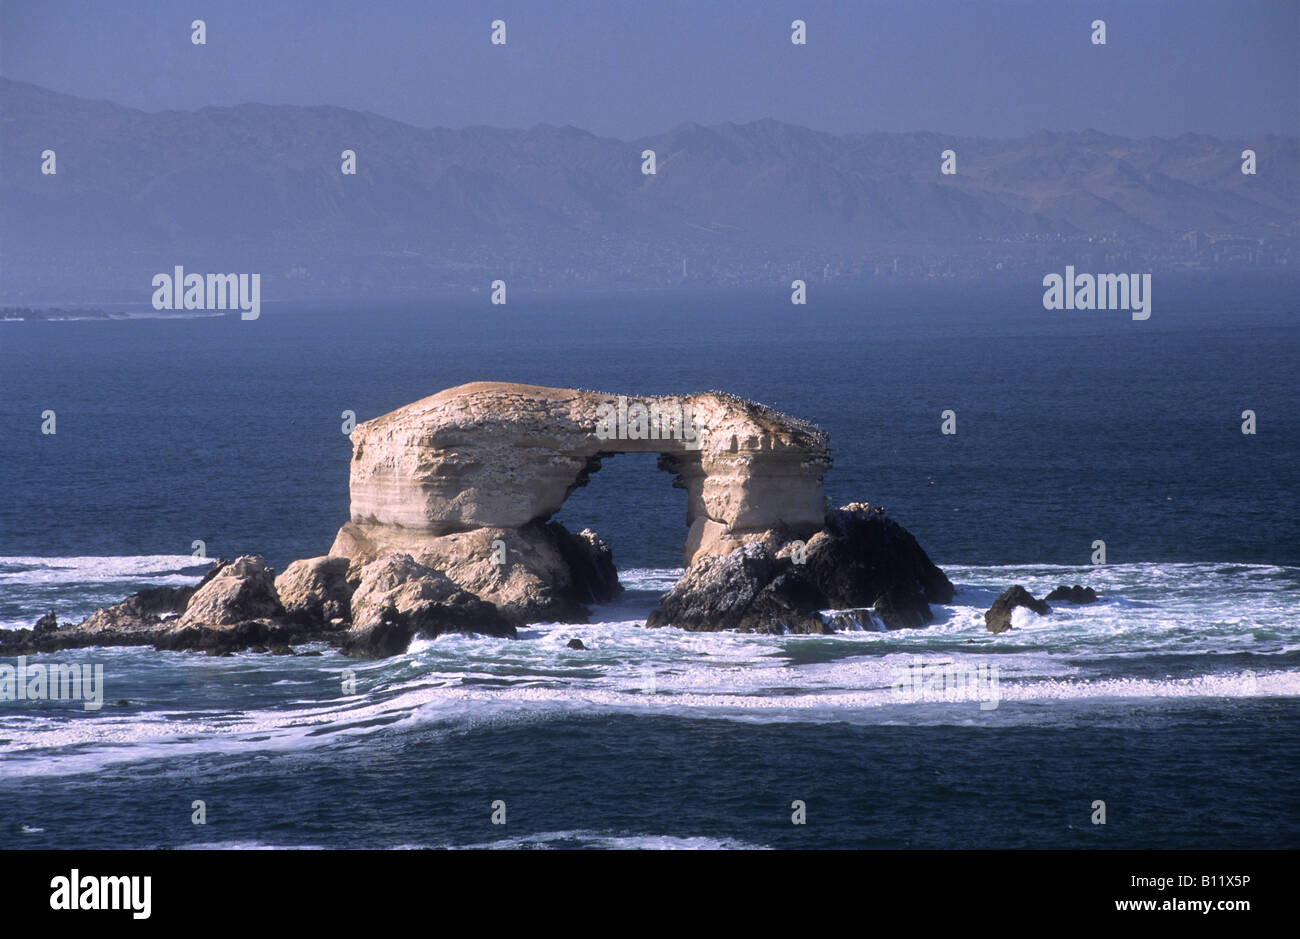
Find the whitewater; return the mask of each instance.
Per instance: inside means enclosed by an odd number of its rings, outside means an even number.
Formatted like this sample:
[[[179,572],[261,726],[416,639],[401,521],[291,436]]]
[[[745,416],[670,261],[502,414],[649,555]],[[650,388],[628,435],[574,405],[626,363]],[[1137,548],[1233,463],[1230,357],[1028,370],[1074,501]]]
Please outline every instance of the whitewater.
[[[247,653],[218,658],[140,648],[79,649],[29,658],[33,661],[103,664],[106,706],[97,713],[56,701],[8,701],[0,705],[0,774],[12,778],[88,773],[118,764],[201,755],[310,750],[417,727],[448,734],[486,726],[607,715],[696,718],[757,724],[840,723],[889,726],[1071,726],[1096,719],[1097,710],[1128,704],[1191,701],[1228,706],[1233,701],[1300,697],[1300,645],[1294,641],[1300,568],[1257,564],[1142,563],[1099,566],[943,566],[959,591],[952,604],[934,607],[935,622],[917,630],[850,629],[824,636],[685,632],[642,625],[656,598],[680,576],[678,568],[623,571],[624,597],[594,609],[590,624],[536,624],[521,629],[517,640],[455,635],[415,641],[405,654],[381,661],[352,661],[322,643],[299,646],[294,657]],[[67,622],[146,586],[196,584],[205,563],[184,554],[140,557],[0,558],[3,629],[29,625],[51,607]],[[1092,605],[1057,604],[1046,618],[1018,608],[1012,631],[994,636],[984,629],[983,613],[1001,590],[1015,582],[1041,597],[1058,584],[1087,583],[1104,598]],[[916,666],[990,669],[999,681],[997,706],[900,692],[899,682]]]

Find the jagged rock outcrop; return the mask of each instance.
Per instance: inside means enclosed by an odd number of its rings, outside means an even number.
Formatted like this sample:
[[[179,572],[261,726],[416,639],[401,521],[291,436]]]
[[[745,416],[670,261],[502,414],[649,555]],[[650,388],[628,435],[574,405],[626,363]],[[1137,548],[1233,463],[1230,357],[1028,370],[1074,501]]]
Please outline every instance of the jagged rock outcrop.
[[[735,630],[749,632],[825,633],[834,631],[818,614],[820,599],[788,558],[779,558],[763,543],[751,543],[724,556],[706,555],[691,565],[673,588],[662,597],[658,608],[651,613],[647,623],[649,627],[672,626],[693,631]]]
[[[1011,618],[1015,607],[1027,607],[1040,616],[1051,612],[1051,608],[1045,601],[1036,599],[1022,585],[1016,585],[1006,589],[997,597],[990,609],[984,615],[986,626],[989,632],[999,634],[1012,628]]]
[[[351,519],[340,531],[330,553],[367,561],[391,553],[408,553],[498,606],[526,610],[526,617],[568,612],[581,595],[608,600],[613,582],[594,540],[585,554],[565,531],[545,524],[574,489],[584,485],[605,459],[624,452],[659,452],[659,463],[688,494],[684,559],[687,564],[707,555],[724,555],[782,525],[799,535],[810,535],[821,527],[824,513],[822,475],[830,465],[828,438],[819,428],[754,403],[718,392],[632,399],[594,392],[482,381],[449,389],[357,426],[352,435]],[[499,563],[501,549],[518,569]]]
[[[1094,603],[1098,601],[1098,596],[1093,588],[1075,584],[1074,586],[1060,585],[1046,595],[1045,601],[1063,601],[1078,605]]]
[[[53,612],[42,617],[33,629],[0,630],[0,655],[12,656],[95,646],[153,645],[172,628],[195,591],[194,587],[160,587],[145,589],[120,602],[96,611],[80,623],[59,624]]]
[[[180,629],[197,626],[211,628],[230,626],[256,619],[274,619],[284,615],[284,610],[276,591],[273,572],[265,566],[264,560],[259,556],[241,556],[228,563],[218,565],[198,588],[190,599],[175,628]]]
[[[287,616],[276,589],[274,573],[260,556],[241,556],[232,561],[218,560],[194,591],[183,612],[153,643],[157,649],[177,651],[200,651],[212,654],[227,654],[242,650],[292,654],[292,642],[321,638],[330,625]]]
[[[932,562],[910,532],[888,517],[880,507],[856,502],[826,513],[824,529],[807,541],[804,573],[826,597],[831,608],[840,609],[871,606],[888,594],[893,607],[920,611],[919,603],[949,603],[955,590],[945,574]],[[924,623],[929,621],[928,607],[924,612]]]
[[[161,587],[142,590],[118,604],[98,610],[76,627],[89,633],[127,633],[159,626],[166,628],[174,624],[175,618],[183,614],[198,587]]]
[[[588,615],[586,604],[608,602],[622,593],[610,548],[592,532],[573,534],[556,522],[530,524],[515,530],[486,528],[434,537],[399,529],[385,533],[382,543],[370,539],[361,526],[344,526],[331,551],[346,553],[351,559],[349,578],[359,584],[360,571],[375,560],[395,553],[406,554],[452,579],[458,586],[493,604],[516,625],[545,620],[586,623]]]
[[[945,575],[935,566],[909,533],[874,507],[857,502],[826,514],[824,528],[802,545],[781,531],[773,531],[765,543],[752,543],[724,557],[707,556],[695,562],[650,615],[647,626],[670,626],[696,631],[726,629],[761,632],[829,633],[845,622],[843,617],[821,617],[821,610],[862,610],[854,620],[865,627],[878,622],[890,629],[924,627],[933,617],[928,603],[949,603],[955,591]]]
[[[350,562],[348,558],[325,556],[292,562],[274,581],[275,590],[288,618],[301,623],[322,626],[336,621],[347,622],[351,618],[350,605],[353,587],[348,578]]]
[[[52,616],[42,617],[40,629],[0,631],[0,655],[21,655],[89,647],[133,646],[150,645],[159,650],[190,651],[225,654],[246,650],[288,654],[291,642],[330,637],[316,629],[289,622],[284,616],[251,616],[231,622],[238,611],[259,612],[266,609],[265,584],[266,569],[258,559],[238,559],[259,561],[253,565],[219,560],[198,587],[162,587],[143,590],[121,602],[98,610],[78,624],[51,625]],[[196,595],[213,582],[218,584],[195,613],[185,618]]]
[[[361,656],[386,656],[404,652],[413,637],[432,638],[447,632],[473,633],[515,638],[516,630],[506,617],[491,604],[462,589],[442,573],[419,563],[408,555],[387,555],[366,566],[351,600],[352,626],[343,645],[345,653]]]

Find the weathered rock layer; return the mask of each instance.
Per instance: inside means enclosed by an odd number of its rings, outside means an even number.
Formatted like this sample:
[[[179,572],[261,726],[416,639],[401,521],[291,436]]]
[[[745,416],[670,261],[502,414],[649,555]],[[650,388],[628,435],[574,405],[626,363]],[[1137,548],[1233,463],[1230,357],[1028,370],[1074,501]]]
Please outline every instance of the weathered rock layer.
[[[821,527],[824,510],[822,475],[830,465],[828,438],[818,427],[724,393],[632,398],[572,389],[480,382],[454,387],[357,426],[352,435],[353,455],[350,474],[351,516],[331,554],[348,554],[369,546],[410,550],[415,541],[480,530],[513,532],[549,519],[610,455],[632,452],[661,453],[660,467],[676,475],[674,484],[688,492],[685,564],[707,554],[725,554],[780,523],[809,534]]]

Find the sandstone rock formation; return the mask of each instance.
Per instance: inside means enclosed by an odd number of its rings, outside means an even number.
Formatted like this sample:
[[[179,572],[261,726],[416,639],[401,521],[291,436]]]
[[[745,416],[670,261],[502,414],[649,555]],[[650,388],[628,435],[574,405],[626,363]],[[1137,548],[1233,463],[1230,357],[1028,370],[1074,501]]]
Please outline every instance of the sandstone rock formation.
[[[1003,591],[984,615],[987,630],[995,634],[1004,632],[1012,628],[1011,617],[1015,608],[1021,606],[1029,608],[1039,615],[1045,615],[1051,612],[1051,608],[1045,601],[1036,599],[1022,585],[1015,585]]]
[[[260,556],[243,556],[226,564],[220,563],[190,599],[176,627],[200,626],[209,628],[234,625],[259,618],[274,618],[283,615],[284,609],[277,595],[273,575]]]
[[[432,638],[447,632],[476,633],[515,638],[515,628],[493,605],[460,588],[444,574],[420,564],[407,554],[386,556],[366,566],[351,601],[352,626],[343,647],[349,654],[383,656],[404,652],[414,636]]]
[[[571,613],[574,605],[611,598],[607,587],[616,582],[595,541],[585,560],[563,528],[546,524],[573,490],[584,485],[605,459],[624,452],[659,452],[659,463],[688,494],[684,562],[728,553],[782,525],[798,535],[810,535],[821,527],[824,513],[822,475],[830,465],[828,439],[821,429],[757,404],[717,392],[632,399],[586,391],[482,381],[449,389],[357,426],[352,435],[351,520],[340,530],[330,554],[368,561],[392,553],[407,553],[491,602],[527,617]]]
[[[350,579],[356,584],[365,565],[393,553],[406,554],[451,578],[457,585],[493,604],[515,624],[549,620],[585,623],[588,613],[585,604],[612,601],[621,591],[611,551],[594,533],[587,531],[575,535],[556,522],[538,522],[514,530],[486,528],[434,537],[401,529],[380,532],[381,539],[369,537],[376,530],[349,523],[342,528],[331,550],[351,558]]]
[[[202,651],[214,654],[226,654],[243,650],[291,654],[290,643],[303,638],[313,638],[319,624],[304,625],[287,618],[275,586],[275,575],[260,556],[241,556],[232,561],[218,560],[190,597],[184,611],[154,643],[156,648],[177,651]]]
[[[274,581],[275,589],[287,617],[300,622],[325,624],[337,620],[345,622],[351,618],[351,599],[354,586],[348,582],[349,558],[324,556],[292,562]]]

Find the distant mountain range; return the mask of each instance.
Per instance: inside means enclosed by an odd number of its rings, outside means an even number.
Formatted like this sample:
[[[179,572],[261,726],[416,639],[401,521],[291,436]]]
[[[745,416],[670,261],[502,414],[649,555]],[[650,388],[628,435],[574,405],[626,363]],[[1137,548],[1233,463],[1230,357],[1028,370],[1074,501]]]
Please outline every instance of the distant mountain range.
[[[771,120],[703,126],[688,123],[656,136],[625,142],[570,127],[428,129],[342,108],[247,105],[149,113],[0,78],[0,302],[149,301],[151,275],[183,264],[188,271],[261,272],[264,298],[304,295],[421,294],[508,279],[524,285],[646,285],[753,283],[802,276],[840,281],[879,276],[958,276],[996,269],[1059,270],[1064,263],[1109,265],[1108,270],[1296,264],[1300,257],[1300,138],[1221,139],[1202,135],[1133,139],[1086,131],[997,140],[930,133],[833,135]],[[955,150],[957,175],[940,175],[941,152]],[[1241,173],[1241,151],[1255,150],[1258,174]],[[356,151],[356,176],[340,172],[343,150]],[[657,174],[642,175],[642,151],[655,150]],[[40,172],[44,150],[56,151],[56,175]]]

